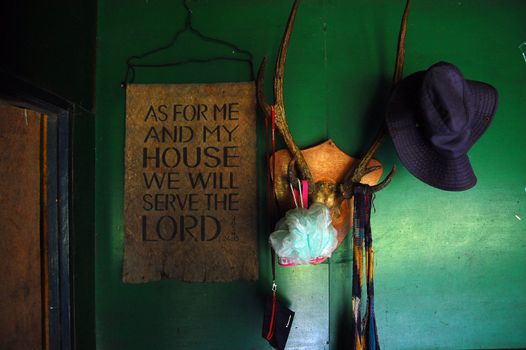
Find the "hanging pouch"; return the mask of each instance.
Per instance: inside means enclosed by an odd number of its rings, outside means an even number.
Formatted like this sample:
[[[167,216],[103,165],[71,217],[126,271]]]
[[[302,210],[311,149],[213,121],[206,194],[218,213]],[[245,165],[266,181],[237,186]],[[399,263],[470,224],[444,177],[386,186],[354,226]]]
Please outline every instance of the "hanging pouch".
[[[275,284],[272,297],[268,299],[265,305],[263,321],[262,335],[269,343],[273,348],[280,350],[284,349],[288,339],[295,313],[276,299]]]

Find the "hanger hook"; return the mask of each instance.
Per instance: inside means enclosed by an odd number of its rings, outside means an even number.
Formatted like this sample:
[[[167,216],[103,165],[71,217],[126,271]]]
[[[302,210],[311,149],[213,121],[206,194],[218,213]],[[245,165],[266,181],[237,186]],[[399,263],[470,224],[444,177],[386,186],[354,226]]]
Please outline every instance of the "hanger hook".
[[[526,42],[524,42],[519,45],[519,50],[520,50],[523,57],[526,63]]]
[[[187,12],[186,23],[186,27],[188,28],[192,28],[192,10],[189,6],[187,2],[187,0],[183,0],[183,5],[185,8]]]

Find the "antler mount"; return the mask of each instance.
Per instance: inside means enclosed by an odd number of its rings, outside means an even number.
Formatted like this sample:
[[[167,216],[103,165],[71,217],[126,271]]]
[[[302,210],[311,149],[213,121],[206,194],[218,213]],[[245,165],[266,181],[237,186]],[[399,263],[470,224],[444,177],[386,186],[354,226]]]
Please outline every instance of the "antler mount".
[[[274,88],[275,104],[270,104],[265,96],[264,87],[264,72],[266,64],[266,57],[262,62],[258,71],[257,84],[257,96],[259,104],[268,118],[274,113],[276,126],[284,140],[289,152],[279,151],[274,154],[276,158],[281,155],[282,161],[276,164],[276,171],[282,174],[288,174],[288,179],[274,179],[277,189],[282,188],[285,193],[275,193],[278,197],[291,199],[290,193],[288,196],[288,183],[296,184],[296,171],[298,171],[301,179],[309,181],[309,197],[312,202],[321,202],[330,207],[334,225],[338,228],[338,222],[343,222],[344,238],[349,229],[350,217],[350,207],[346,200],[352,198],[355,184],[364,183],[371,185],[373,191],[378,191],[386,187],[390,182],[396,170],[395,166],[381,183],[374,185],[380,178],[382,171],[381,165],[372,158],[380,146],[386,133],[386,129],[384,125],[370,148],[358,163],[348,156],[347,168],[342,174],[341,178],[334,178],[335,169],[334,164],[326,164],[326,172],[333,173],[320,175],[314,168],[319,163],[319,159],[314,158],[307,161],[309,151],[316,150],[317,147],[331,145],[337,148],[331,140],[327,141],[321,145],[302,152],[295,142],[286,120],[283,92],[283,86],[285,62],[293,26],[300,0],[295,0],[288,21],[280,46],[274,73]],[[401,79],[404,57],[404,46],[407,27],[407,19],[411,0],[407,0],[400,30],[395,72],[393,80],[393,86]],[[286,181],[285,186],[280,186],[279,181]],[[341,215],[344,211],[345,215]]]

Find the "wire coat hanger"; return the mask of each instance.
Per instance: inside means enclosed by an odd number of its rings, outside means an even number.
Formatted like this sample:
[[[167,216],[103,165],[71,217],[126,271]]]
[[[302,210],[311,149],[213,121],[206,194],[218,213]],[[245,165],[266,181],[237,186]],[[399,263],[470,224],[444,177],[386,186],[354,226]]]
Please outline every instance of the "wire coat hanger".
[[[233,43],[220,39],[208,36],[202,33],[192,25],[192,17],[193,13],[186,0],[182,0],[182,4],[186,10],[186,17],[184,27],[177,31],[173,38],[168,44],[148,51],[139,55],[130,56],[126,61],[127,69],[123,80],[120,87],[124,88],[129,83],[133,83],[136,74],[134,68],[159,68],[170,67],[193,63],[206,63],[214,61],[231,61],[244,62],[249,65],[251,80],[254,80],[253,57],[252,53],[246,50],[240,48]],[[174,46],[179,38],[185,31],[195,35],[203,41],[215,43],[228,47],[232,50],[232,54],[240,54],[245,57],[239,57],[217,56],[205,59],[199,58],[193,58],[164,63],[152,64],[139,63],[137,61],[166,50]]]

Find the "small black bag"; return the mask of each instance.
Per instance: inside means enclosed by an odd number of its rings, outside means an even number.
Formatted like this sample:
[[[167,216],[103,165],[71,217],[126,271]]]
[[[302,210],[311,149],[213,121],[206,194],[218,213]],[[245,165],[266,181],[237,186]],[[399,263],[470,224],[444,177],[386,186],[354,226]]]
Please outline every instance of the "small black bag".
[[[269,343],[273,348],[280,350],[284,349],[288,339],[295,313],[285,306],[280,302],[276,300],[276,292],[273,290],[273,296],[267,300],[265,305],[263,322],[262,335]]]

